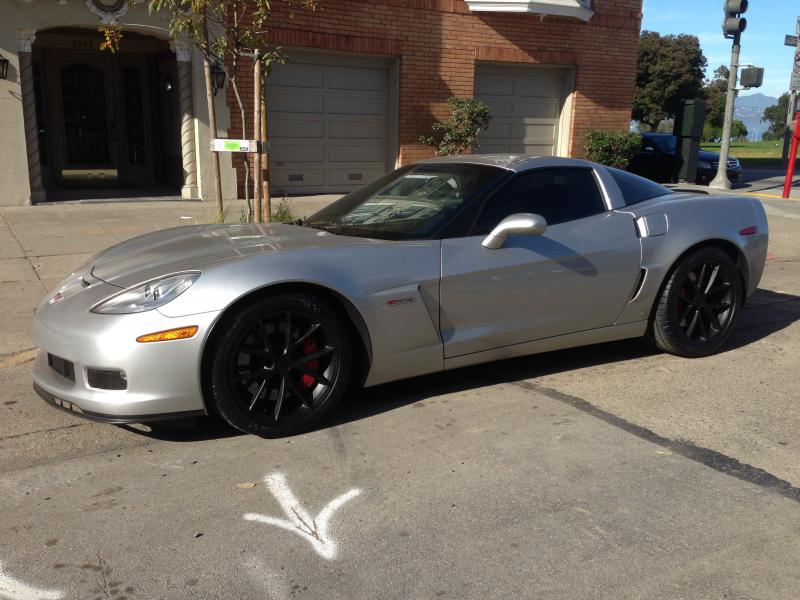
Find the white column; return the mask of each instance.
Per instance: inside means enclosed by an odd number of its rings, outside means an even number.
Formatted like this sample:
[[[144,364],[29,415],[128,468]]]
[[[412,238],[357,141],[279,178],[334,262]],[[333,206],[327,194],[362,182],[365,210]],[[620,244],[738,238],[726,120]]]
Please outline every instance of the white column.
[[[45,192],[43,188],[38,139],[38,126],[35,105],[35,99],[32,56],[32,45],[35,39],[35,30],[18,29],[18,53],[24,126],[27,154],[30,189],[30,203],[42,202],[45,198]]]
[[[171,43],[176,54],[179,101],[179,109],[181,117],[181,151],[184,180],[181,194],[183,198],[198,198],[196,149],[192,89],[192,46],[186,39],[174,39]]]

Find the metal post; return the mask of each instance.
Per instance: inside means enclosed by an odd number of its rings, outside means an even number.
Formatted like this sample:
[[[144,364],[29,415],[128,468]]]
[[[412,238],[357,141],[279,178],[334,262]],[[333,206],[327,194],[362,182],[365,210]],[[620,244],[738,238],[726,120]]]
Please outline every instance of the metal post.
[[[257,153],[254,155],[248,155],[247,160],[254,156],[253,165],[254,191],[254,219],[256,223],[262,223],[262,173],[260,161],[261,123],[260,96],[261,98],[261,51],[257,48],[254,52],[254,93],[253,97],[254,109],[254,138],[257,144]]]
[[[268,147],[266,97],[266,86],[262,83],[262,93],[260,101],[261,123],[261,140],[264,144],[260,158],[261,162],[260,167],[262,171],[262,182],[265,218],[266,223],[271,221],[271,195],[269,181],[269,164]]]
[[[798,147],[798,143],[800,140],[800,113],[797,112],[794,130],[791,140],[791,146],[783,191],[782,197],[787,200],[790,196],[794,173]]]
[[[728,178],[727,173],[727,161],[730,149],[730,141],[732,124],[735,100],[737,93],[736,87],[738,79],[738,71],[740,51],[740,33],[736,33],[734,37],[731,56],[731,61],[723,128],[722,135],[722,142],[720,152],[720,156],[717,173],[713,180],[709,183],[709,187],[719,189],[731,189],[731,183]]]

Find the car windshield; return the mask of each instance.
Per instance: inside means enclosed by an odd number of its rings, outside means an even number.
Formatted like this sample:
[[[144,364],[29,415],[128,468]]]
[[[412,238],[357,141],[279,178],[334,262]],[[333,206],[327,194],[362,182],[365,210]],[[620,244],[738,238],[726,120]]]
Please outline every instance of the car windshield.
[[[401,168],[370,184],[345,196],[307,219],[304,225],[343,235],[395,240],[428,238],[454,216],[482,190],[503,175],[505,171],[496,167],[471,164],[423,164]]]
[[[670,135],[659,135],[657,136],[647,136],[647,140],[653,143],[663,152],[667,154],[674,154],[676,151],[677,141],[675,137]]]

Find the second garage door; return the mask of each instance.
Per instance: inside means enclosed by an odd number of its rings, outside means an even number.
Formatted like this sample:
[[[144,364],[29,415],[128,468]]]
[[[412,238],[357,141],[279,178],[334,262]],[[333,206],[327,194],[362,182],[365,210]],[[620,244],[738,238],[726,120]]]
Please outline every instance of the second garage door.
[[[489,128],[481,134],[478,153],[517,153],[539,155],[559,155],[559,140],[565,133],[560,125],[566,99],[571,91],[572,69],[526,66],[521,67],[489,64],[477,66],[475,76],[475,97],[490,106],[492,118]]]
[[[268,122],[270,145],[270,180],[274,192],[291,194],[338,193],[350,191],[386,173],[393,165],[394,157],[389,155],[392,121],[390,117],[389,61],[382,58],[335,55],[308,55],[291,53],[292,62],[274,67],[267,84]]]

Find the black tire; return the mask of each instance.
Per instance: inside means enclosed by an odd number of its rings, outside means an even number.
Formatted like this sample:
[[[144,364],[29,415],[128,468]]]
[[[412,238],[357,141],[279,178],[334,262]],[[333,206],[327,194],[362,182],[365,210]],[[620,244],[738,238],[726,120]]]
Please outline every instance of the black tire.
[[[735,264],[728,254],[716,247],[703,247],[687,255],[673,269],[663,287],[652,314],[648,336],[659,349],[678,356],[693,358],[705,356],[715,353],[728,341],[737,322],[743,299],[743,285],[741,276]]]
[[[226,329],[216,342],[211,369],[211,399],[217,412],[232,426],[244,432],[270,438],[287,436],[309,430],[333,410],[346,390],[351,370],[352,352],[348,334],[337,312],[314,295],[289,293],[261,299],[248,307],[225,324]]]

